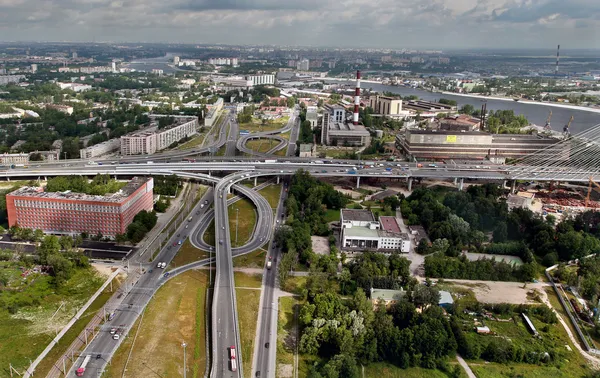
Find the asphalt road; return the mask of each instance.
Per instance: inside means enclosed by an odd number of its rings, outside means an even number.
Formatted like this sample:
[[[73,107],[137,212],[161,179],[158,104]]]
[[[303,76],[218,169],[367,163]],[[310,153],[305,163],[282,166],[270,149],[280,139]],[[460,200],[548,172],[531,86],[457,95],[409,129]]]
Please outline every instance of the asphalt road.
[[[226,144],[226,149],[225,156],[236,156],[236,143],[239,136],[239,125],[236,119],[234,111],[231,111],[230,114],[229,131]]]
[[[86,369],[85,376],[94,377],[99,377],[105,366],[110,359],[137,318],[141,313],[155,292],[165,281],[165,270],[157,268],[157,262],[165,261],[168,265],[180,248],[179,240],[183,243],[190,230],[188,222],[183,222],[165,246],[159,253],[153,263],[144,265],[145,273],[141,274],[139,280],[132,287],[122,288],[127,293],[122,305],[116,309],[114,319],[103,324],[99,333],[85,349],[70,370],[68,376],[75,376],[74,372],[81,364],[86,355],[93,355]],[[191,222],[197,223],[201,214],[208,207],[200,208],[200,202],[192,211],[193,217]],[[118,328],[121,336],[119,340],[114,340],[110,332],[111,328]],[[202,197],[201,202],[213,195],[211,190]],[[130,274],[140,274],[134,271],[139,268],[132,265]],[[196,211],[201,211],[197,216]],[[188,229],[184,228],[188,224]]]

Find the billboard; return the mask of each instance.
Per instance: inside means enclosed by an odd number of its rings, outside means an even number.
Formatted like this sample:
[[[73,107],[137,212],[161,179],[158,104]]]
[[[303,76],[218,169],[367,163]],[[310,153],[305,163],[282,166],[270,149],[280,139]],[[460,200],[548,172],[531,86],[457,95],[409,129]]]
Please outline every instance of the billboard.
[[[446,143],[456,143],[457,141],[457,136],[455,135],[447,135],[446,138]]]

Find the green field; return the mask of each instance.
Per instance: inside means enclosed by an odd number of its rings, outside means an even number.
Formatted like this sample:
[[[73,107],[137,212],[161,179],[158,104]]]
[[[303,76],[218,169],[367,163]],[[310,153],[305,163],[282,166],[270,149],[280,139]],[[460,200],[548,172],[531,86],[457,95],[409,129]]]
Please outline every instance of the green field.
[[[281,185],[279,185],[273,184],[275,185],[270,185],[263,189],[258,192],[261,195],[266,199],[274,210],[275,210],[279,202],[279,201],[281,194]]]
[[[244,245],[252,236],[256,222],[257,215],[253,203],[245,198],[243,198],[228,207],[229,224],[231,241],[232,248]],[[237,243],[236,240],[236,222],[240,222],[237,225]],[[236,209],[239,209],[239,218],[238,215]]]
[[[102,284],[106,278],[100,276],[93,268],[77,270],[64,286],[56,290],[52,284],[53,279],[46,275],[32,274],[22,281],[18,263],[1,262],[0,266],[8,278],[11,291],[0,291],[0,302],[9,303],[18,297],[23,306],[11,314],[6,308],[0,309],[0,341],[0,376],[9,376],[9,363],[19,371],[25,370],[31,361],[36,358],[56,335],[58,331],[64,327],[77,311]],[[47,372],[57,359],[84,328],[96,313],[113,294],[105,290],[66,334],[38,368],[38,372]],[[113,290],[118,289],[118,283],[113,285]],[[27,344],[23,342],[24,338],[28,340]]]
[[[234,272],[235,285],[239,288],[260,288],[262,285],[262,274],[248,274],[240,272]]]
[[[208,272],[199,270],[191,270],[172,279],[158,290],[148,305],[142,317],[138,319],[127,336],[114,355],[103,376],[104,378],[122,377],[126,369],[128,377],[178,377],[183,375],[183,355],[182,342],[186,342],[187,376],[195,378],[203,377],[206,364],[206,290],[208,279]]]
[[[261,153],[265,153],[269,151],[273,147],[277,146],[278,142],[272,139],[266,139],[263,138],[259,139],[252,139],[247,141],[246,146],[248,148],[254,151]]]
[[[364,376],[367,377],[390,378],[448,378],[447,374],[439,370],[433,370],[415,367],[406,369],[402,369],[394,365],[386,363],[372,363],[364,367]]]
[[[236,289],[237,308],[238,314],[241,349],[242,356],[245,362],[244,375],[246,378],[250,378],[252,375],[251,362],[253,358],[253,354],[259,307],[260,303],[260,290],[252,289]]]
[[[167,268],[171,269],[191,263],[200,260],[204,259],[210,256],[210,253],[199,249],[194,247],[189,240],[189,238],[186,238],[181,247]]]
[[[266,249],[259,249],[244,255],[238,256],[233,258],[233,266],[236,267],[259,268],[263,268],[265,264],[266,254]]]

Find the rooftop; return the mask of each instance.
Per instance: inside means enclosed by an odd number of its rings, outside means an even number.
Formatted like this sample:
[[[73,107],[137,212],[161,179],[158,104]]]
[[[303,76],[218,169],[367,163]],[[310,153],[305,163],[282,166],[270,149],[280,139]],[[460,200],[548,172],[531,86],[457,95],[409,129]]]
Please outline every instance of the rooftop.
[[[153,178],[143,177],[133,177],[122,189],[115,193],[102,196],[100,195],[90,195],[82,193],[74,193],[70,191],[60,192],[44,192],[42,187],[23,187],[8,194],[10,196],[28,197],[32,198],[55,199],[75,201],[88,201],[114,203],[120,203],[133,193],[145,183],[150,181]]]
[[[451,295],[448,291],[440,291],[440,299],[439,304],[441,305],[448,304],[452,304],[454,303],[453,299]]]
[[[342,209],[342,219],[345,221],[353,221],[370,222],[374,222],[375,220],[373,213],[369,210],[346,209]]]
[[[314,146],[310,143],[306,144],[300,144],[300,152],[312,152],[312,147]]]
[[[401,233],[400,227],[398,223],[396,218],[392,216],[381,216],[379,219],[383,230],[393,233]]]

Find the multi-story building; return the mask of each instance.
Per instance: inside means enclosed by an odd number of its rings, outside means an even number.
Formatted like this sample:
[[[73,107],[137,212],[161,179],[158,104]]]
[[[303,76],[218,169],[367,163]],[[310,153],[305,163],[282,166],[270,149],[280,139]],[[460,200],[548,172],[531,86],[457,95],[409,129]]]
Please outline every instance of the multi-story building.
[[[401,232],[399,224],[395,217],[388,216],[379,218],[378,222],[370,210],[363,210],[341,209],[341,231],[342,249],[352,251],[376,250],[386,252],[400,252],[407,253],[410,251],[411,243],[409,235]]]
[[[71,115],[72,114],[74,110],[72,106],[63,105],[57,104],[47,104],[45,108],[57,110],[64,113]]]
[[[274,85],[275,83],[275,75],[273,74],[263,74],[261,75],[250,75],[246,76],[246,80],[251,81],[252,81],[252,85],[256,86],[257,85]]]
[[[0,154],[0,164],[4,165],[21,164],[27,164],[29,161],[29,154],[27,153],[15,153],[11,154],[7,153],[3,153],[5,154]]]
[[[36,64],[31,64],[31,71],[32,73],[36,73],[38,69],[38,65]]]
[[[310,67],[310,63],[309,59],[303,59],[297,62],[297,69],[301,71],[308,71]]]
[[[80,149],[80,159],[89,159],[104,155],[115,151],[119,150],[120,146],[121,146],[121,142],[119,138],[115,138],[92,146]]]
[[[177,142],[186,137],[196,134],[198,126],[198,117],[176,117],[177,122],[172,126],[166,129],[158,130],[154,129],[141,131],[126,135],[121,137],[120,141],[121,145],[121,155],[153,154],[168,147],[175,142]]]
[[[42,187],[24,187],[7,194],[6,198],[9,226],[17,225],[24,228],[39,229],[46,233],[57,234],[76,235],[81,233],[96,234],[100,233],[105,236],[113,237],[118,234],[125,233],[128,225],[133,221],[134,216],[143,210],[151,211],[153,207],[153,179],[135,177],[117,193],[103,196],[90,195],[70,192],[44,192]]]
[[[212,80],[215,83],[221,83],[227,86],[248,88],[252,86],[253,86],[253,81],[246,78],[245,78],[237,76],[233,76],[231,77],[213,77]]]
[[[384,115],[398,115],[402,114],[402,99],[392,97],[376,95],[369,96],[369,106],[373,109],[374,113]]]
[[[325,105],[322,120],[321,143],[325,145],[352,146],[362,146],[370,143],[370,134],[363,125],[358,124],[356,125],[351,122],[346,122],[346,112],[344,107],[339,105]]]
[[[4,85],[12,83],[18,83],[22,80],[26,79],[25,75],[2,75],[4,76],[0,76],[0,85]]]
[[[212,127],[218,118],[219,114],[223,107],[224,102],[222,98],[219,98],[215,103],[209,106],[207,106],[208,110],[204,120],[204,126],[208,127]]]
[[[318,119],[318,111],[316,106],[307,106],[306,115],[306,120],[310,122],[312,130],[316,127],[317,127]]]
[[[93,73],[97,73],[112,72],[112,66],[95,66],[91,67],[80,67],[79,70],[80,73],[87,73],[89,74]]]
[[[475,131],[417,130],[408,129],[405,133],[396,135],[396,146],[412,159],[481,159],[488,158],[498,163],[502,163],[504,158],[519,158],[541,150],[549,156],[560,157],[567,159],[569,155],[568,147],[561,145],[554,145],[559,141],[555,138],[538,135],[520,134],[490,134],[485,132]]]

